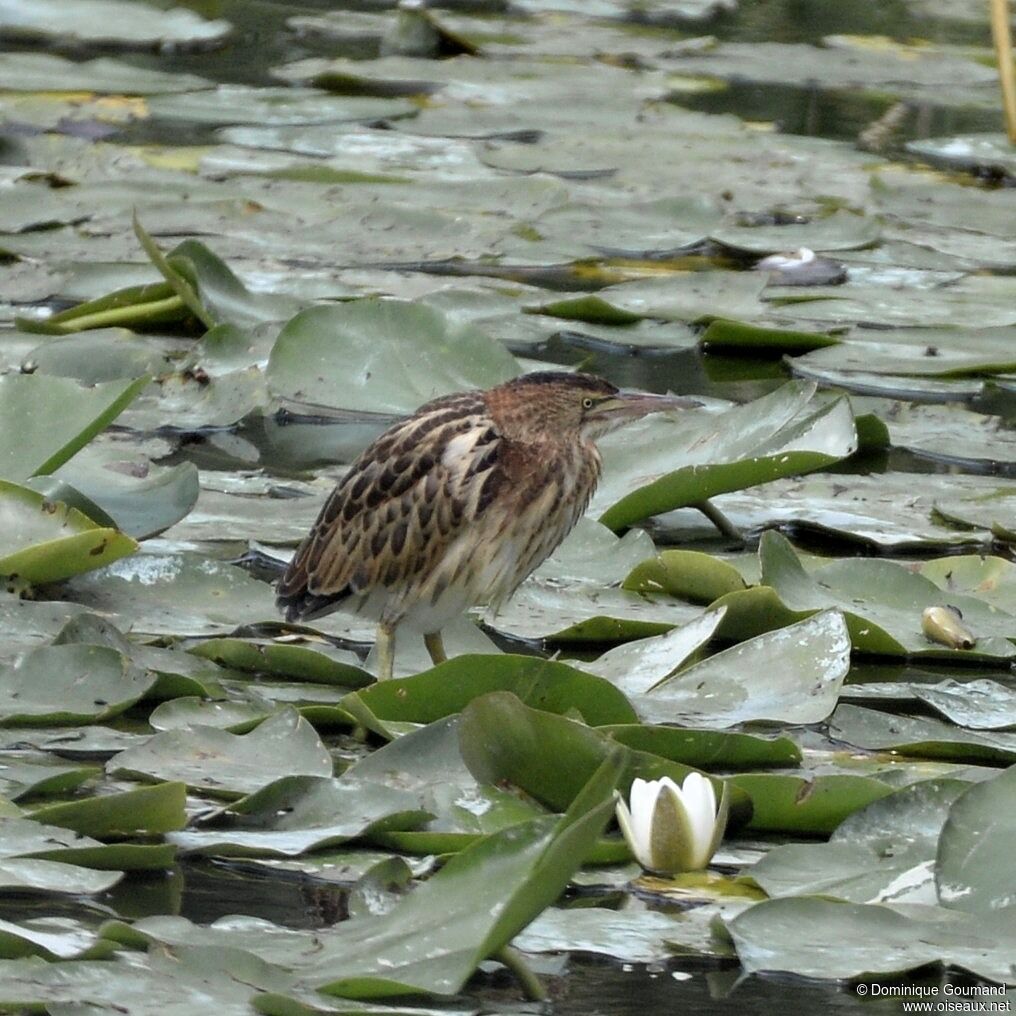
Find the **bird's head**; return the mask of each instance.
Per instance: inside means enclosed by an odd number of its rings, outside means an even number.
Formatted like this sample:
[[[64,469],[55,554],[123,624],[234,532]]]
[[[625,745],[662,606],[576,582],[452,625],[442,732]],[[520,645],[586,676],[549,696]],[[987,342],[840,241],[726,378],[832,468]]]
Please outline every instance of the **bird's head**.
[[[505,434],[523,441],[570,438],[583,441],[593,441],[627,423],[652,413],[691,408],[701,403],[684,397],[624,392],[609,382],[589,374],[546,371],[523,375],[488,391],[486,397],[492,413]]]

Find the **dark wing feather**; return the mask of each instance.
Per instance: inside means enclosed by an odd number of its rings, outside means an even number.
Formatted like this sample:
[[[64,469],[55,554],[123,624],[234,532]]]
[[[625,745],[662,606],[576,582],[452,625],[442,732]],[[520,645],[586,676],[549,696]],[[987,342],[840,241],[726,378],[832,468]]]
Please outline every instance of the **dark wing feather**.
[[[364,451],[326,501],[317,520],[278,584],[278,604],[289,620],[306,619],[329,612],[349,598],[364,598],[377,589],[402,589],[434,568],[456,536],[485,508],[505,478],[501,465],[502,443],[479,392],[443,397],[424,406],[412,417],[390,428]]]

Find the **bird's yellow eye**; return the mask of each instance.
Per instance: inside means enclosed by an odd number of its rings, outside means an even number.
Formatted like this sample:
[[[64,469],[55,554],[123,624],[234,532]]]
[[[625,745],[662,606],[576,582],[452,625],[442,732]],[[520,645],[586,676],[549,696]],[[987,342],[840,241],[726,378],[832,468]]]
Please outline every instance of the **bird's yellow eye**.
[[[588,410],[592,408],[594,404],[594,400],[590,397],[585,397],[582,401],[582,405],[583,409]]]

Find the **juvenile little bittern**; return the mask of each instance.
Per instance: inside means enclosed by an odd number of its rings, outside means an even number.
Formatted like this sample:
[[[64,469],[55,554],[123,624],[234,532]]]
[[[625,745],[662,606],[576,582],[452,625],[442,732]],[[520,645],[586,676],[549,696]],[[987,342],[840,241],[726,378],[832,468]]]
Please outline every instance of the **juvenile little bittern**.
[[[289,621],[310,619],[343,607],[378,619],[378,679],[392,677],[395,629],[404,622],[422,632],[434,663],[445,660],[440,629],[472,605],[503,602],[560,544],[583,513],[597,484],[602,462],[594,440],[629,421],[654,412],[697,405],[692,400],[647,394],[623,394],[614,385],[590,375],[539,371],[490,389],[447,395],[425,404],[414,415],[390,428],[365,449],[333,491],[279,583],[277,604]]]

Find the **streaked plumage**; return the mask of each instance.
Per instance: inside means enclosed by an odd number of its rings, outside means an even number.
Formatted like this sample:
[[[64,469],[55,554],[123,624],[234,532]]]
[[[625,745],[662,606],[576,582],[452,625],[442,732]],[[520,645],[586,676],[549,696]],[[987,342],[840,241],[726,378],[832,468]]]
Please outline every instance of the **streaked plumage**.
[[[378,619],[381,677],[390,676],[393,630],[404,622],[425,633],[434,659],[444,658],[439,636],[442,627],[474,604],[501,602],[560,545],[586,508],[600,475],[601,461],[593,439],[627,420],[658,409],[677,408],[688,402],[656,396],[623,396],[615,386],[589,375],[545,372],[527,375],[484,392],[459,393],[435,399],[381,435],[356,460],[326,502],[312,530],[298,550],[278,586],[278,603],[289,621],[310,619],[342,607]]]

